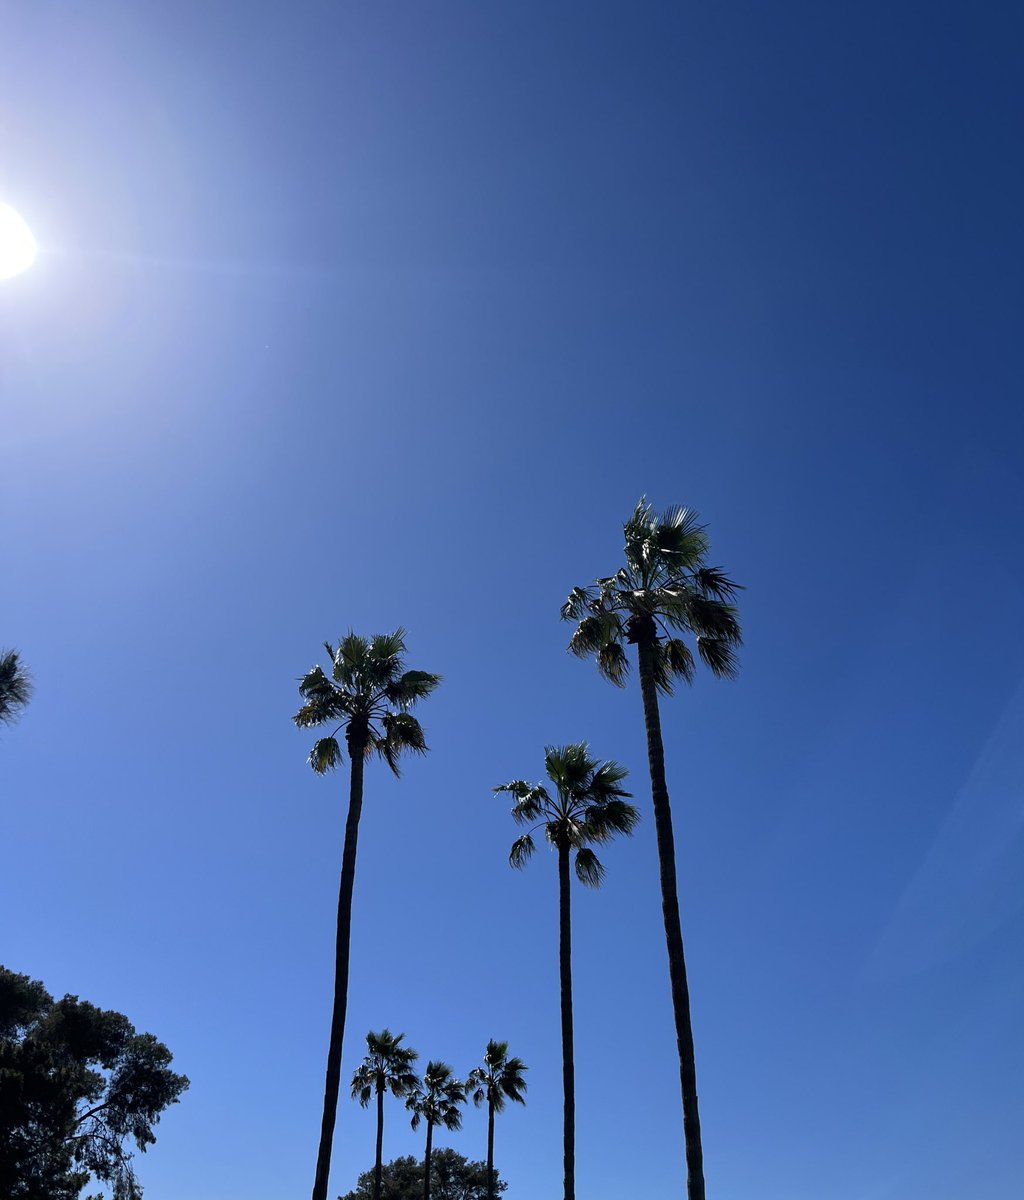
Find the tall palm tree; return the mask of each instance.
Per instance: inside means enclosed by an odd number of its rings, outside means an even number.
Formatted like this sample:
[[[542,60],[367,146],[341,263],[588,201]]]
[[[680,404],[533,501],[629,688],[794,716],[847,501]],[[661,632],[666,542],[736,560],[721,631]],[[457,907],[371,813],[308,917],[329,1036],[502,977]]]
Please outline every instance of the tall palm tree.
[[[353,1099],[358,1099],[362,1107],[367,1107],[372,1097],[376,1095],[377,1117],[377,1132],[373,1200],[379,1200],[381,1185],[384,1108],[384,1095],[389,1089],[395,1097],[405,1097],[421,1084],[412,1067],[419,1055],[413,1048],[401,1046],[405,1034],[393,1035],[387,1028],[378,1033],[369,1032],[366,1037],[367,1055],[352,1077],[351,1090]]]
[[[524,1105],[527,1085],[523,1076],[528,1067],[517,1057],[508,1058],[508,1042],[498,1042],[492,1039],[488,1042],[482,1066],[476,1067],[469,1074],[466,1085],[476,1107],[486,1101],[488,1109],[488,1135],[487,1160],[488,1200],[496,1200],[493,1156],[494,1130],[494,1115],[503,1111],[507,1098]]]
[[[575,1199],[575,1155],[574,1148],[575,1106],[571,956],[570,857],[575,850],[575,873],[582,884],[598,888],[605,871],[591,846],[606,842],[617,834],[631,834],[640,816],[626,799],[630,794],[620,787],[628,772],[614,761],[601,762],[591,756],[585,742],[546,748],[545,771],[554,788],[554,795],[543,785],[516,780],[493,789],[514,796],[512,814],[517,824],[543,828],[546,839],[557,850],[559,887],[559,949],[563,1074],[564,1200]],[[509,858],[512,866],[521,869],[536,849],[531,830],[514,841]]]
[[[0,724],[13,724],[19,717],[31,698],[32,690],[31,680],[20,659],[19,653],[15,650],[2,650],[0,654]]]
[[[612,576],[597,579],[593,587],[573,589],[561,611],[562,618],[578,623],[568,648],[579,657],[595,657],[602,676],[623,687],[630,666],[623,643],[636,645],[646,731],[661,882],[664,921],[679,1060],[689,1200],[704,1200],[705,1194],[692,1025],[678,901],[672,817],[666,781],[658,695],[671,695],[677,682],[693,683],[696,672],[696,657],[680,633],[693,635],[700,660],[718,677],[733,677],[737,670],[736,652],[742,638],[734,600],[740,587],[719,568],[707,565],[710,543],[704,526],[693,511],[675,507],[657,516],[643,497],[625,525],[625,565]]]
[[[375,755],[382,757],[397,777],[399,759],[403,752],[425,753],[427,748],[421,727],[409,710],[416,702],[430,695],[440,682],[440,675],[404,669],[404,629],[366,639],[351,632],[335,647],[325,642],[330,661],[330,676],[318,664],[299,682],[304,704],[293,719],[300,728],[334,724],[333,732],[315,742],[308,761],[320,775],[337,767],[343,759],[338,734],[343,731],[350,762],[349,806],[345,834],[337,916],[335,982],[321,1131],[312,1200],[326,1200],[341,1074],[342,1051],[347,1004],[352,900],[365,761]]]
[[[450,1065],[440,1061],[432,1060],[427,1064],[421,1084],[408,1095],[407,1106],[413,1113],[411,1124],[413,1129],[417,1129],[422,1119],[426,1125],[426,1140],[424,1164],[424,1200],[430,1199],[433,1126],[437,1124],[451,1131],[460,1130],[462,1122],[461,1106],[466,1103],[466,1085],[454,1077]]]

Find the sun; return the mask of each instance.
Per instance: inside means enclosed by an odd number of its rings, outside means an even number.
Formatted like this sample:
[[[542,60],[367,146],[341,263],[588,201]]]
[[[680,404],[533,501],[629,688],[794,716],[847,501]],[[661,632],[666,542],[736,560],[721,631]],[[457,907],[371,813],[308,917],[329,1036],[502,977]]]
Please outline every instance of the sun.
[[[0,280],[13,277],[28,269],[36,259],[37,245],[34,236],[26,223],[16,210],[4,203],[0,202]]]

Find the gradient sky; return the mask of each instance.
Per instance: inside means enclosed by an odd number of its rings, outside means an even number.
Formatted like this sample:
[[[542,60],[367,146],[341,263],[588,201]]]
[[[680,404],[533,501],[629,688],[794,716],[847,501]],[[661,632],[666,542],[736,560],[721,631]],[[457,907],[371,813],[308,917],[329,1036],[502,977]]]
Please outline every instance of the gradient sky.
[[[622,523],[638,496],[696,507],[711,525],[714,559],[745,583],[743,675],[735,684],[702,679],[662,709],[678,842],[709,1191],[714,1200],[1018,1200],[1023,1186],[1024,723],[1022,318],[1021,6],[1007,3],[228,3],[0,2],[0,196],[30,220],[43,249],[33,271],[0,287],[1,643],[22,650],[38,692],[22,723],[0,734],[2,961],[129,1017],[166,1041],[193,1084],[139,1167],[148,1200],[272,1200],[309,1194],[318,1135],[346,779],[317,779],[303,763],[310,737],[291,728],[297,680],[339,633],[409,627],[410,665],[444,673],[444,686],[420,712],[433,751],[395,783],[379,765],[368,772],[356,891],[346,1079],[370,1027],[403,1030],[420,1052],[468,1071],[493,1035],[530,1063],[529,1106],[499,1119],[496,1156],[514,1200],[553,1200],[562,1193],[555,860],[542,853],[521,876],[504,862],[515,829],[493,784],[540,773],[544,743],[580,739],[628,765],[645,820],[634,841],[609,847],[605,889],[575,892],[579,1195],[595,1200],[681,1195],[680,1109],[638,689],[618,692],[567,654],[557,609],[569,587],[619,565]],[[373,1162],[373,1114],[341,1102],[332,1195]],[[389,1105],[385,1154],[419,1153],[422,1137]],[[486,1119],[473,1111],[451,1145],[483,1158]]]

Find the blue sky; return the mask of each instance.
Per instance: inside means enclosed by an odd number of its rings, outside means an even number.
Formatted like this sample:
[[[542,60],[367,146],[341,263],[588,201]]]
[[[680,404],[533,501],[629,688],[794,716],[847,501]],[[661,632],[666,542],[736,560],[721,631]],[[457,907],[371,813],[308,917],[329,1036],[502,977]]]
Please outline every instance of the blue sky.
[[[634,841],[609,848],[605,889],[575,895],[579,1192],[596,1200],[681,1193],[679,1103],[639,699],[568,656],[556,611],[568,588],[618,566],[621,523],[640,494],[697,508],[711,525],[715,559],[745,583],[743,676],[734,684],[702,680],[664,707],[710,1193],[718,1200],[1015,1200],[1024,1181],[1022,823],[1024,684],[1021,362],[1019,6],[953,4],[142,4],[41,1],[4,7],[0,67],[0,196],[29,219],[44,250],[33,271],[0,287],[2,643],[20,648],[37,679],[32,708],[0,741],[5,857],[0,883],[5,964],[127,1014],[168,1042],[193,1086],[140,1166],[148,1200],[275,1200],[310,1188],[318,1131],[346,781],[316,779],[303,763],[310,738],[290,728],[297,678],[339,633],[408,627],[411,664],[446,676],[421,715],[433,750],[394,783],[379,766],[368,774],[357,883],[346,1078],[368,1027],[404,1030],[420,1052],[468,1071],[493,1035],[530,1063],[530,1105],[500,1118],[495,1155],[516,1200],[561,1195],[555,863],[543,854],[520,876],[504,865],[514,830],[494,783],[541,773],[543,745],[580,738],[628,765],[645,820]],[[373,1116],[342,1102],[332,1195],[373,1162]],[[421,1139],[392,1105],[385,1153],[418,1153]],[[473,1111],[453,1146],[482,1158],[486,1123]]]

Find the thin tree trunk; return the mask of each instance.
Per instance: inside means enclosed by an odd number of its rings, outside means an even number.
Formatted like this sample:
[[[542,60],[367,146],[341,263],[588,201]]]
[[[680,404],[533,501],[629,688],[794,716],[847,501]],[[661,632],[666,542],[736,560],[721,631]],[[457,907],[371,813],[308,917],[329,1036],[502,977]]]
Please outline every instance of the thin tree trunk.
[[[488,1200],[495,1200],[493,1157],[494,1135],[494,1111],[493,1100],[489,1098],[488,1103],[488,1134],[487,1159]]]
[[[705,1200],[705,1189],[691,1016],[677,890],[675,852],[670,804],[665,775],[663,743],[653,661],[653,643],[649,634],[638,639],[639,672],[644,710],[661,882],[663,912],[680,1068],[688,1200]]]
[[[570,879],[570,850],[567,844],[558,846],[559,894],[559,954],[562,1052],[563,1066],[563,1146],[564,1200],[575,1200],[574,1165],[574,1128],[575,1116],[571,944]]]
[[[430,1200],[431,1168],[432,1140],[432,1121],[428,1118],[426,1124],[426,1144],[424,1166],[424,1200]]]
[[[362,804],[364,759],[361,746],[357,746],[354,755],[350,744],[351,767],[350,780],[350,798],[345,835],[337,917],[335,983],[329,1050],[327,1064],[321,1132],[312,1200],[327,1200],[331,1157],[341,1076],[342,1050],[347,1006],[352,900],[356,861],[358,828]]]
[[[373,1196],[373,1200],[379,1200],[382,1180],[382,1157],[384,1114],[384,1087],[378,1082],[377,1093],[377,1128],[376,1151]]]

